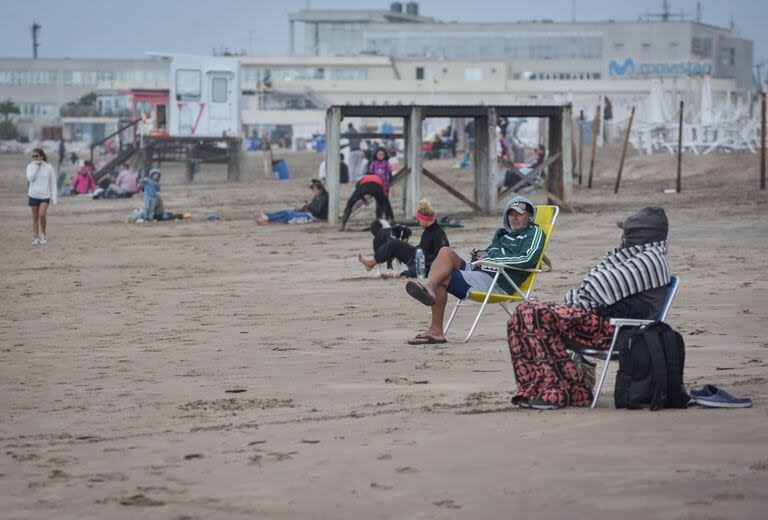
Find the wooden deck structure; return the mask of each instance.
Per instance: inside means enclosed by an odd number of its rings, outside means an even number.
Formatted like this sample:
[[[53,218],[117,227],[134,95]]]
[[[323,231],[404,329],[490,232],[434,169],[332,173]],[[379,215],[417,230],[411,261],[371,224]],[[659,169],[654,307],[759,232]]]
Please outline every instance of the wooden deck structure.
[[[407,173],[405,188],[405,215],[414,215],[422,192],[422,177],[426,176],[467,204],[476,212],[487,215],[495,214],[497,207],[496,169],[497,157],[496,123],[499,117],[521,117],[548,118],[548,147],[549,155],[556,158],[549,166],[546,188],[548,195],[553,195],[558,199],[550,202],[567,205],[571,190],[571,176],[562,172],[571,172],[570,153],[563,154],[562,150],[569,149],[571,138],[571,105],[506,105],[502,106],[466,105],[337,105],[328,108],[326,114],[326,187],[329,193],[329,224],[334,225],[339,222],[340,200],[339,178],[340,158],[341,123],[344,117],[403,118],[403,136],[405,143],[405,162],[404,169]],[[475,189],[473,200],[461,195],[433,174],[424,170],[422,163],[422,120],[432,117],[473,118],[475,123],[474,165]]]

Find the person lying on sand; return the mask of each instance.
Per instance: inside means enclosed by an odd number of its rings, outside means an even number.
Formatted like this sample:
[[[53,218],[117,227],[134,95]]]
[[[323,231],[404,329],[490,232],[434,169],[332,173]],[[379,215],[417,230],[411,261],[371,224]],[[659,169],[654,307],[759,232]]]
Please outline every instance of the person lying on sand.
[[[579,286],[568,291],[562,304],[533,300],[519,304],[508,322],[508,342],[517,385],[517,393],[511,401],[521,407],[540,409],[556,409],[565,406],[587,406],[592,399],[591,387],[566,351],[565,341],[571,341],[586,347],[609,349],[615,327],[610,325],[610,318],[651,319],[657,315],[663,304],[670,278],[667,256],[668,219],[661,207],[647,207],[616,224],[623,229],[622,243],[606,255],[600,263],[589,272]]]
[[[441,248],[446,247],[450,245],[444,230],[436,221],[436,214],[427,199],[421,199],[415,216],[422,230],[423,230],[419,245],[415,247],[402,240],[392,236],[392,232],[387,233],[386,228],[376,233],[374,240],[374,258],[370,260],[358,254],[358,259],[369,272],[378,264],[387,263],[391,269],[391,262],[396,259],[409,268],[394,277],[405,276],[415,278],[416,274],[415,255],[417,247],[422,249],[425,255],[426,271],[428,273]],[[385,279],[393,276],[381,274]]]
[[[448,292],[460,299],[465,299],[471,291],[485,292],[490,289],[495,273],[481,270],[470,270],[472,266],[468,264],[451,248],[443,247],[432,264],[429,275],[425,282],[409,281],[405,286],[409,295],[431,308],[431,323],[425,332],[419,334],[407,342],[413,345],[445,343],[443,328],[443,322]],[[531,201],[523,197],[515,197],[509,201],[505,207],[502,219],[503,227],[496,231],[489,246],[485,249],[477,252],[477,259],[487,258],[495,262],[524,269],[534,268],[542,253],[545,241],[545,234],[534,221],[536,209]],[[504,277],[500,277],[495,292],[507,294],[514,293],[514,289]],[[529,276],[530,272],[520,271],[510,271],[509,276],[518,286]]]
[[[328,212],[329,196],[322,181],[318,179],[312,179],[309,186],[312,191],[314,196],[310,201],[306,201],[301,207],[270,213],[259,211],[254,212],[253,216],[257,224],[262,225],[274,223],[309,223],[321,220],[327,220],[328,216]]]

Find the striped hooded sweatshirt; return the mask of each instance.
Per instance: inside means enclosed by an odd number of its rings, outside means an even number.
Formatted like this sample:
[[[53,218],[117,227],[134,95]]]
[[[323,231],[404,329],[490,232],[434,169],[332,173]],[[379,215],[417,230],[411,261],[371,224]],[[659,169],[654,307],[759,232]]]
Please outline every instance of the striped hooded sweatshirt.
[[[492,239],[491,245],[484,250],[488,253],[488,258],[496,262],[520,268],[534,268],[538,262],[543,250],[545,241],[545,235],[541,228],[534,222],[536,209],[535,205],[523,197],[514,197],[506,204],[503,214],[503,228],[497,230]],[[534,209],[534,215],[524,229],[517,231],[510,227],[507,221],[507,215],[513,203],[522,201],[530,204]],[[531,274],[524,271],[510,271],[506,272],[518,286]],[[501,276],[498,281],[500,287],[509,294],[514,294],[514,290],[505,277]],[[488,276],[492,276],[496,273],[484,271]]]

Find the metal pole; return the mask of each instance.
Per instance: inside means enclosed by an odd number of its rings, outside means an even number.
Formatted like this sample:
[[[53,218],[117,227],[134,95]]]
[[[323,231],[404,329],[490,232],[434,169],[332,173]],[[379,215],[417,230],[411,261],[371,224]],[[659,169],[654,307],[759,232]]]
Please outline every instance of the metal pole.
[[[598,134],[600,130],[600,105],[597,105],[595,117],[592,124],[592,148],[590,168],[588,179],[588,188],[591,189],[592,187],[593,175],[595,160],[597,143]]]
[[[583,164],[583,135],[584,115],[584,111],[580,109],[579,122],[579,144],[578,167],[578,178],[579,186],[583,185],[582,184]]]
[[[681,192],[681,186],[682,172],[681,168],[682,154],[682,147],[683,125],[684,107],[684,103],[681,99],[679,107],[679,123],[678,142],[677,175],[677,179],[676,192],[679,193]]]
[[[635,106],[632,106],[631,112],[627,128],[618,172],[614,190],[614,193],[617,194],[619,189],[623,167],[627,150],[629,137],[631,132],[632,125],[635,112]]]
[[[761,121],[760,144],[760,190],[766,190],[766,92],[761,90]]]

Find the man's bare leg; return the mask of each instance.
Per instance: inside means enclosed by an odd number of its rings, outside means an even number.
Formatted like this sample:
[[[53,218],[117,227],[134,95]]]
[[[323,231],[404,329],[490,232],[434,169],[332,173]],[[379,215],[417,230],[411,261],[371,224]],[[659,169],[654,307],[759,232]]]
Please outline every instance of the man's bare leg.
[[[372,270],[376,265],[376,260],[374,259],[369,259],[371,260],[364,258],[360,253],[358,256],[358,260],[366,269],[368,271]]]
[[[452,271],[461,267],[461,259],[456,252],[449,247],[442,247],[435,260],[432,264],[428,278],[423,284],[425,288],[435,299],[435,303],[431,308],[431,322],[424,334],[438,340],[444,339],[443,327],[443,323],[448,294],[447,289],[450,279]]]

